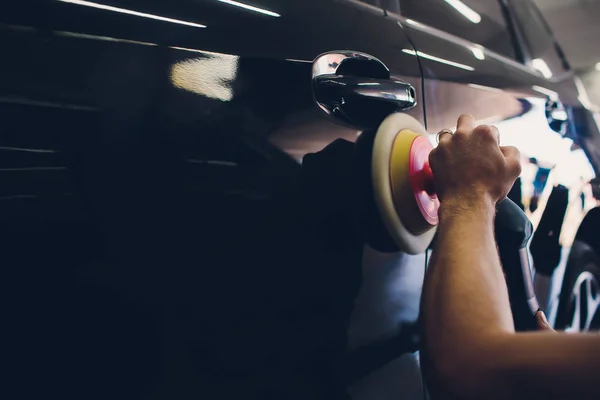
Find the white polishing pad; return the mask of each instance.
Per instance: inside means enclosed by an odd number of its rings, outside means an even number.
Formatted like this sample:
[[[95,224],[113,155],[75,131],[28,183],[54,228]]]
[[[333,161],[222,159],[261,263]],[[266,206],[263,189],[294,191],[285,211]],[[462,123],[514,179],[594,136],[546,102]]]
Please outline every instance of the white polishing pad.
[[[419,254],[425,251],[432,241],[436,232],[435,226],[421,234],[415,235],[406,228],[397,214],[393,196],[390,172],[390,164],[393,145],[398,134],[405,129],[423,135],[427,134],[424,127],[414,118],[406,114],[396,113],[387,117],[377,131],[373,146],[372,163],[372,178],[375,200],[383,221],[390,234],[402,251],[411,254]]]

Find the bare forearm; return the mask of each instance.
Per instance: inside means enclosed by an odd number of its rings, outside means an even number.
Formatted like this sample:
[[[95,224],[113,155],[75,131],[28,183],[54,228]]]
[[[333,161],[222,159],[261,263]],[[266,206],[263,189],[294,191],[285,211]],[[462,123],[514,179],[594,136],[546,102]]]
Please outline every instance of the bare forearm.
[[[491,202],[482,200],[472,205],[442,205],[439,237],[427,275],[424,292],[425,322],[429,328],[441,329],[449,340],[456,341],[470,340],[469,335],[480,337],[482,331],[514,332],[507,290],[493,234],[493,225],[495,209]]]
[[[553,398],[586,398],[595,392],[600,373],[600,337],[594,336],[537,333],[515,334],[507,291],[493,236],[494,206],[476,206],[461,210],[440,210],[440,234],[427,275],[423,295],[422,315],[425,335],[425,363],[433,381],[445,394],[450,393],[460,398],[513,399],[549,396]]]
[[[431,263],[427,272],[423,296],[423,321],[427,351],[431,354],[438,364],[433,367],[442,373],[461,369],[461,363],[470,364],[483,351],[491,336],[514,331],[507,290],[496,247],[493,231],[495,208],[491,201],[478,200],[473,202],[445,203],[440,211],[440,222],[438,238]]]

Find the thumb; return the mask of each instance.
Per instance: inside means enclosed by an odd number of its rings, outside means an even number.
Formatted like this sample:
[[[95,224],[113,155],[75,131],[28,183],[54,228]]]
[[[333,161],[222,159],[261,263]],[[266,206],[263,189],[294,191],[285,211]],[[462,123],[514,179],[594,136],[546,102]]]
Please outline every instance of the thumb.
[[[538,311],[535,315],[536,320],[537,322],[538,330],[546,331],[550,331],[554,332],[554,330],[550,325],[543,311]]]

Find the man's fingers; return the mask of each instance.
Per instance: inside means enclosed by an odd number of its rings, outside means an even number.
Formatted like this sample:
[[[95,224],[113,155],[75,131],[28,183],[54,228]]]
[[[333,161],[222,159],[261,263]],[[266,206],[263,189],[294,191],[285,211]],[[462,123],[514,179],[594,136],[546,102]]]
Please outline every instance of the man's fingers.
[[[500,149],[503,154],[507,160],[512,161],[512,160],[517,161],[520,163],[520,152],[516,147],[512,146],[501,146]]]
[[[499,138],[500,136],[499,131],[496,126],[480,125],[473,130],[474,134],[479,135],[483,138],[485,138],[491,142],[492,142],[499,145]]]
[[[506,158],[513,158],[520,159],[520,152],[516,147],[512,146],[501,146],[500,149]]]
[[[516,177],[520,175],[522,169],[520,159],[520,151],[516,147],[512,146],[507,146],[503,147],[499,147],[501,151],[506,158],[507,164],[511,171],[511,174]]]
[[[500,144],[500,132],[498,128],[496,126],[492,125],[490,128],[494,135],[497,140],[498,144]]]
[[[458,132],[465,133],[469,133],[474,129],[474,125],[475,121],[473,117],[471,115],[467,114],[463,114],[458,118],[457,125],[457,134]]]
[[[538,330],[555,332],[553,328],[552,328],[547,320],[545,315],[543,311],[538,311],[535,315],[536,320],[537,324]]]
[[[450,141],[452,137],[453,133],[451,130],[447,129],[444,129],[438,133],[437,138],[438,144],[441,144]]]

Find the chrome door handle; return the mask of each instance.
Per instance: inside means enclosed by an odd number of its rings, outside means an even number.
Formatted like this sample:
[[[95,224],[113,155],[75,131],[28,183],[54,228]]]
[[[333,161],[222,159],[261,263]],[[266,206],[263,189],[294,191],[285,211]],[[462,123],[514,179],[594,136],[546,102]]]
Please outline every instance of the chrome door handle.
[[[323,54],[316,59],[313,65],[313,89],[315,100],[319,107],[329,115],[349,125],[360,128],[373,128],[377,126],[391,113],[408,110],[417,105],[415,89],[408,83],[392,79],[389,70],[380,60],[363,53],[344,51]]]

